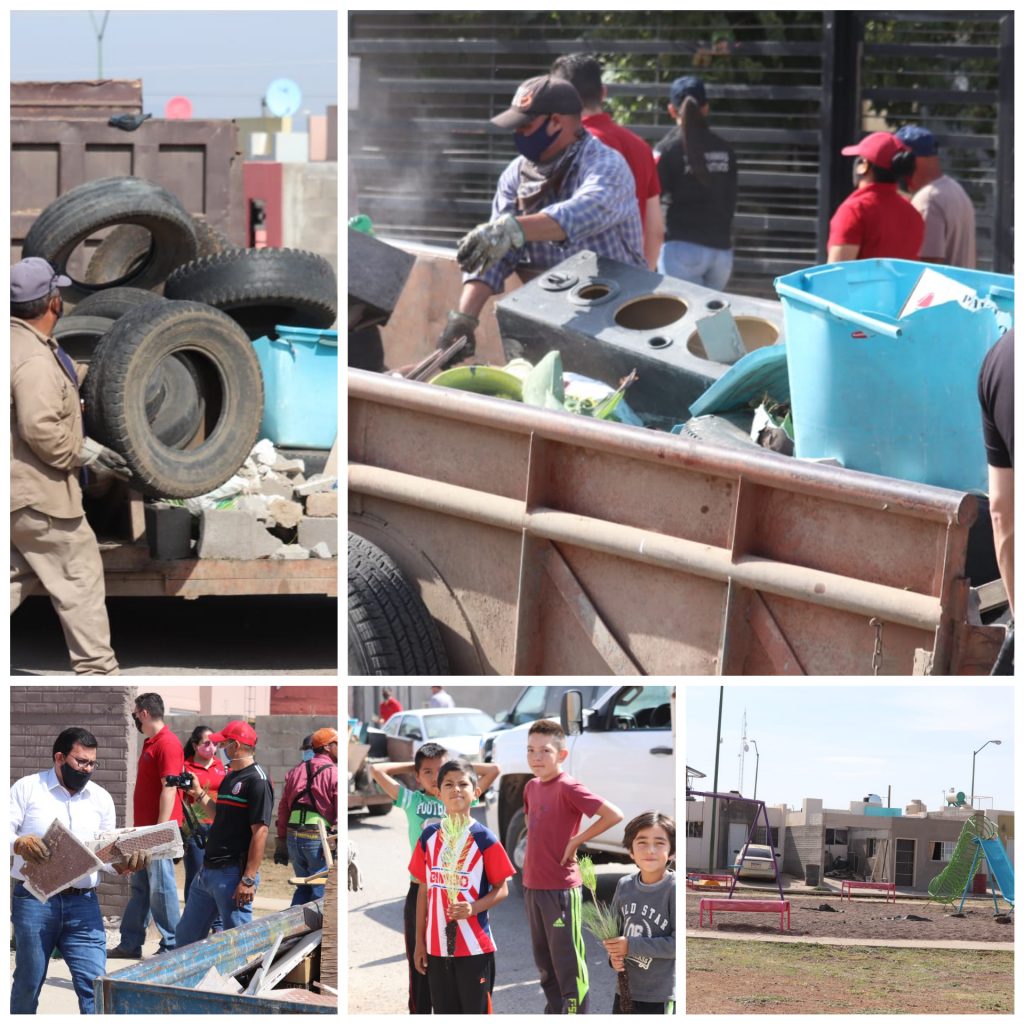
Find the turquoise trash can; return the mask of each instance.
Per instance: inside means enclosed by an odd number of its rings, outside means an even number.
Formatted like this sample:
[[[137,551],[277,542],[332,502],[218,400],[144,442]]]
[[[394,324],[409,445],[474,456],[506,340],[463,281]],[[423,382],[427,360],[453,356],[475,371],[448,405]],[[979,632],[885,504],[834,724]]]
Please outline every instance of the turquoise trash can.
[[[813,267],[774,280],[783,306],[796,456],[807,458],[834,458],[847,468],[960,490],[986,492],[987,471],[976,382],[983,358],[1013,318],[1014,289],[1012,276],[899,260],[873,259]],[[998,308],[970,310],[953,301],[916,311],[901,320],[896,318],[926,267],[971,287]]]
[[[260,437],[270,439],[277,447],[331,449],[337,435],[338,413],[338,352],[337,331],[283,326],[274,327],[279,338],[262,337],[252,342],[264,377],[264,410],[260,428]]]

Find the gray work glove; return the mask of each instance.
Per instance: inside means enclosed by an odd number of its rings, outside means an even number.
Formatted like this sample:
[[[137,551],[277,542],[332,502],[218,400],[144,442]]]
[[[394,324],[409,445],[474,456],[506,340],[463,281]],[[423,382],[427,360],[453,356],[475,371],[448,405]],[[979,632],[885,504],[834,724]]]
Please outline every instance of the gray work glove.
[[[449,311],[446,326],[436,341],[436,348],[443,350],[447,348],[460,337],[467,336],[468,344],[461,354],[460,358],[469,357],[475,353],[475,331],[479,326],[479,319],[467,313],[452,310]]]
[[[111,474],[125,480],[129,480],[134,475],[123,457],[119,454],[88,437],[83,442],[79,455],[79,464],[88,468],[99,477],[107,474]]]
[[[42,864],[50,858],[50,852],[40,836],[32,835],[17,837],[12,848],[14,853],[21,856],[26,862],[34,864]]]
[[[123,863],[129,873],[146,869],[151,861],[151,854],[147,851],[136,851],[129,856]]]
[[[458,244],[457,257],[459,265],[464,272],[471,274],[480,274],[497,264],[507,252],[514,248],[523,247],[526,243],[524,232],[511,213],[507,213],[486,224],[479,225],[462,238]]]

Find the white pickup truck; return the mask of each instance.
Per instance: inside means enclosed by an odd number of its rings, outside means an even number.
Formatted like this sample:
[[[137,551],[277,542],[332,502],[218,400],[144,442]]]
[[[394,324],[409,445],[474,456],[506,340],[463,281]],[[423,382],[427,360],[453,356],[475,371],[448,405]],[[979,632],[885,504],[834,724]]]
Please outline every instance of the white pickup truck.
[[[625,819],[587,845],[586,852],[629,860],[622,846],[625,824],[642,811],[655,810],[675,816],[675,687],[666,686],[628,686],[605,687],[595,699],[593,708],[584,708],[580,691],[569,691],[562,696],[559,720],[566,733],[569,754],[563,766],[566,772],[600,797],[620,807]],[[525,815],[523,809],[523,789],[532,776],[525,757],[530,722],[497,734],[493,742],[493,759],[501,768],[496,799],[488,805],[488,825],[501,839],[521,877],[526,845]],[[586,828],[590,819],[586,819],[580,829]]]

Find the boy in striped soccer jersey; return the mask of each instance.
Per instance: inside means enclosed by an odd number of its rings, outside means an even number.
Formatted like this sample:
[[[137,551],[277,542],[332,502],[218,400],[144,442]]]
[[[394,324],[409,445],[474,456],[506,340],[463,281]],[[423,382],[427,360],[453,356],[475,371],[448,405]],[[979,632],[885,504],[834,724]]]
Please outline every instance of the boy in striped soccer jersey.
[[[545,1014],[580,1014],[588,1012],[589,979],[582,935],[581,908],[581,879],[576,858],[576,850],[623,819],[621,811],[563,772],[562,765],[568,755],[565,733],[557,722],[543,719],[533,723],[527,735],[527,762],[534,777],[526,784],[523,796],[528,835],[523,872],[524,899],[535,961],[546,1000]],[[598,820],[577,835],[583,817],[596,816]]]
[[[468,823],[454,850],[448,850],[442,823],[427,826],[414,848],[408,869],[419,885],[416,913],[416,942],[413,966],[428,978],[433,1011],[438,1014],[492,1014],[491,998],[494,982],[494,943],[488,919],[488,911],[507,896],[507,879],[516,872],[503,847],[491,831],[469,817],[469,808],[479,792],[478,780],[471,764],[459,758],[443,765],[438,773],[438,789],[448,817]],[[450,901],[448,872],[454,861],[458,874],[458,897]],[[450,956],[445,925],[455,922],[454,954]]]

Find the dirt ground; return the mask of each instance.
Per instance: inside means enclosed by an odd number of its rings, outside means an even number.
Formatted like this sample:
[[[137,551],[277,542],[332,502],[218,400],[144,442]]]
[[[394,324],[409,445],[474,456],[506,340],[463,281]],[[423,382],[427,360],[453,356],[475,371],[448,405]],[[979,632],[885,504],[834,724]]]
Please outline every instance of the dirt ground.
[[[288,883],[288,879],[294,875],[294,868],[290,865],[275,865],[271,856],[265,857],[260,868],[260,884],[258,888],[258,896],[281,900],[290,902],[296,888]],[[174,866],[177,884],[180,890],[184,891],[185,873],[185,867],[183,862]]]
[[[821,945],[687,939],[686,1014],[907,1013],[930,1014],[1012,1014],[1014,1005],[1013,953],[1002,951],[890,949],[879,947],[838,947]]]
[[[883,944],[889,940],[916,940],[925,941],[958,940],[990,942],[1013,942],[1014,924],[996,924],[992,899],[967,901],[964,918],[953,917],[951,911],[956,909],[921,900],[899,900],[886,903],[882,895],[839,900],[838,896],[812,895],[796,897],[786,894],[791,904],[791,929],[785,934],[794,936],[878,939]],[[779,919],[777,914],[728,912],[715,916],[714,931],[723,933],[746,934],[779,934]],[[698,929],[700,893],[686,892],[687,929]],[[745,894],[750,898],[772,898],[773,893]],[[820,910],[824,906],[832,907],[834,912]],[[909,916],[923,920],[898,920]],[[705,913],[704,928],[708,929],[708,919]]]

